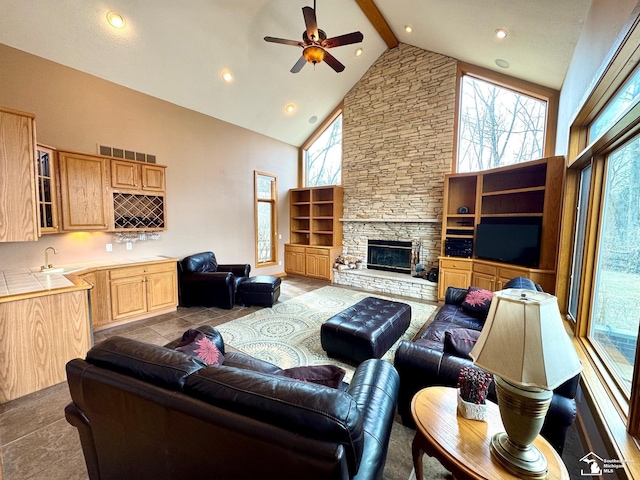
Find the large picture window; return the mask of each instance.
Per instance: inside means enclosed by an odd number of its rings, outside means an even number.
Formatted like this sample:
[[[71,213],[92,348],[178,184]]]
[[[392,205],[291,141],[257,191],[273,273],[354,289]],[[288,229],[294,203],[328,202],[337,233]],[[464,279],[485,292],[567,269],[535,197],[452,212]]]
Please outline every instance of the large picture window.
[[[640,137],[609,154],[606,164],[606,172],[604,185],[594,289],[593,311],[591,317],[589,336],[626,394],[630,395],[635,353],[640,322],[640,239],[640,217],[637,210],[640,205]]]
[[[264,266],[277,263],[277,214],[277,177],[274,175],[255,171],[255,205],[257,266]]]
[[[463,70],[460,74],[456,167],[458,173],[481,171],[543,158],[551,153],[551,143],[547,137],[552,117],[555,121],[555,101],[551,106],[549,99],[555,96],[553,91],[502,76],[487,74],[490,78],[483,78],[474,71],[470,72]]]
[[[620,44],[616,45],[614,54],[578,112],[571,126],[566,189],[567,204],[564,209],[561,244],[573,246],[560,251],[558,277],[568,279],[569,285],[565,293],[560,283],[559,300],[575,320],[576,343],[583,358],[582,386],[594,406],[591,411],[598,419],[623,459],[638,458],[637,443],[629,438],[640,436],[640,376],[637,347],[640,323],[640,201],[640,75],[634,70],[640,27],[637,21]]]
[[[329,117],[327,124],[323,124],[316,134],[303,146],[304,180],[304,186],[309,187],[318,186],[337,185],[341,184],[342,162],[342,115],[339,110]]]

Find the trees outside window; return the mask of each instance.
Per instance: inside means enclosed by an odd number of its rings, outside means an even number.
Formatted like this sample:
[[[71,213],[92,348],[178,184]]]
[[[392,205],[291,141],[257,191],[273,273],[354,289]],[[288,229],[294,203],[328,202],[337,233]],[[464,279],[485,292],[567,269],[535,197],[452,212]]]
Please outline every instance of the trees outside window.
[[[457,172],[469,172],[485,170],[542,158],[544,154],[546,121],[547,117],[547,102],[505,87],[467,75],[462,75],[458,133]]]
[[[630,395],[640,316],[640,222],[637,209],[640,204],[640,137],[611,153],[606,160],[606,175],[604,185],[597,260],[594,283],[594,294],[589,336],[614,374],[626,395]]]
[[[255,212],[256,234],[256,248],[257,266],[263,266],[273,264],[277,262],[277,243],[276,239],[277,233],[277,177],[273,175],[256,171],[254,172],[255,186]]]
[[[640,102],[640,69],[634,73],[603,110],[597,116],[589,128],[589,141],[592,142],[597,139],[604,133],[613,126],[616,121],[626,112]]]
[[[309,187],[316,186],[337,185],[341,184],[342,155],[342,115],[340,112],[331,122],[316,138],[312,140],[308,147],[304,149],[305,186]]]

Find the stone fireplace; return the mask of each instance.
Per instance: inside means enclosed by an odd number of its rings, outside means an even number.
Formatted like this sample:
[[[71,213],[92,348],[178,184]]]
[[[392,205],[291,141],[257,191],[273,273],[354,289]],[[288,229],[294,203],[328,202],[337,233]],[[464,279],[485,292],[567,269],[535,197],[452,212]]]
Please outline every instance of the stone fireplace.
[[[410,262],[409,270],[404,273],[415,273],[415,265],[420,262],[426,268],[437,266],[441,242],[440,236],[441,228],[441,221],[435,218],[418,220],[406,219],[353,219],[343,218],[343,254],[362,258],[364,266],[372,263],[369,254],[369,247],[370,241],[392,245],[399,243],[407,248]]]
[[[405,252],[409,253],[409,271],[394,271],[373,269],[369,266],[362,270],[341,270],[334,273],[334,283],[382,293],[418,298],[433,301],[437,301],[437,284],[421,278],[414,278],[416,263],[422,263],[426,269],[437,266],[437,260],[440,250],[440,236],[441,222],[437,219],[414,220],[410,219],[351,219],[343,218],[343,254],[363,258],[363,265],[370,265],[369,249],[370,239],[390,245],[400,244],[406,246]]]
[[[437,266],[437,258],[440,252],[443,203],[444,176],[452,171],[454,135],[457,63],[455,59],[401,43],[398,47],[385,52],[345,96],[343,106],[343,185],[344,189],[343,254],[359,257],[368,264],[368,239],[411,242],[412,254],[411,273],[415,273],[415,264],[420,263],[427,269]],[[337,271],[333,282],[373,291],[433,300],[437,299],[436,284],[407,274],[369,269]]]

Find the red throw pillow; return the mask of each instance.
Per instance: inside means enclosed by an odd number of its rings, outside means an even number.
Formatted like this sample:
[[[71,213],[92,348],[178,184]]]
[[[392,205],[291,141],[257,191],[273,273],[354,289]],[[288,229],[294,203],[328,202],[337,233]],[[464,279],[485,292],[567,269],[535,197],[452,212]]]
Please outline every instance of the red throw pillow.
[[[307,382],[310,382],[336,388],[340,387],[346,370],[334,365],[316,365],[312,366],[300,366],[282,370],[277,374]]]
[[[205,335],[203,333],[196,330],[190,329],[185,332],[181,340],[175,350],[199,358],[210,365],[219,365],[223,363],[224,357],[223,355],[214,343]]]
[[[486,319],[493,296],[493,292],[483,289],[475,287],[469,287],[468,292],[461,306],[464,311],[471,315],[481,319]]]

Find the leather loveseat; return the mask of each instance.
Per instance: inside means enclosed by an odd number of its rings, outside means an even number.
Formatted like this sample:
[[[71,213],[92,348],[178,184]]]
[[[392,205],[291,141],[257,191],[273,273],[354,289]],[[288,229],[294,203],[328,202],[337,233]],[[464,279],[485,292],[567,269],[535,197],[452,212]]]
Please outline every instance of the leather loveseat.
[[[402,419],[403,424],[415,428],[411,413],[411,402],[414,395],[423,388],[430,386],[456,386],[460,370],[473,364],[470,357],[465,358],[447,348],[445,334],[453,330],[464,329],[480,331],[484,324],[484,319],[465,311],[461,306],[468,293],[468,289],[449,287],[446,292],[445,302],[436,313],[432,322],[411,341],[402,341],[395,353],[394,365],[400,376],[400,389],[398,403],[398,412]],[[563,448],[567,430],[575,419],[577,412],[575,398],[580,376],[578,375],[556,388],[541,433],[561,455]],[[516,277],[506,284],[505,288],[541,289],[528,279],[523,277]],[[496,403],[495,385],[492,380],[489,390],[489,399]]]
[[[381,360],[368,360],[357,368],[349,385],[342,382],[342,388],[334,388],[278,375],[279,367],[238,352],[225,352],[221,335],[213,327],[198,327],[224,354],[224,364],[208,366],[198,358],[172,349],[177,342],[162,347],[120,337],[112,337],[91,349],[85,360],[73,359],[67,365],[67,375],[72,401],[65,409],[66,418],[78,431],[91,480],[200,479],[381,479],[396,406],[399,378],[392,364]]]
[[[187,256],[178,263],[179,288],[180,306],[187,307],[195,306],[216,307],[231,309],[235,305],[238,285],[249,278],[251,268],[249,264],[218,264],[214,252],[203,252]]]

